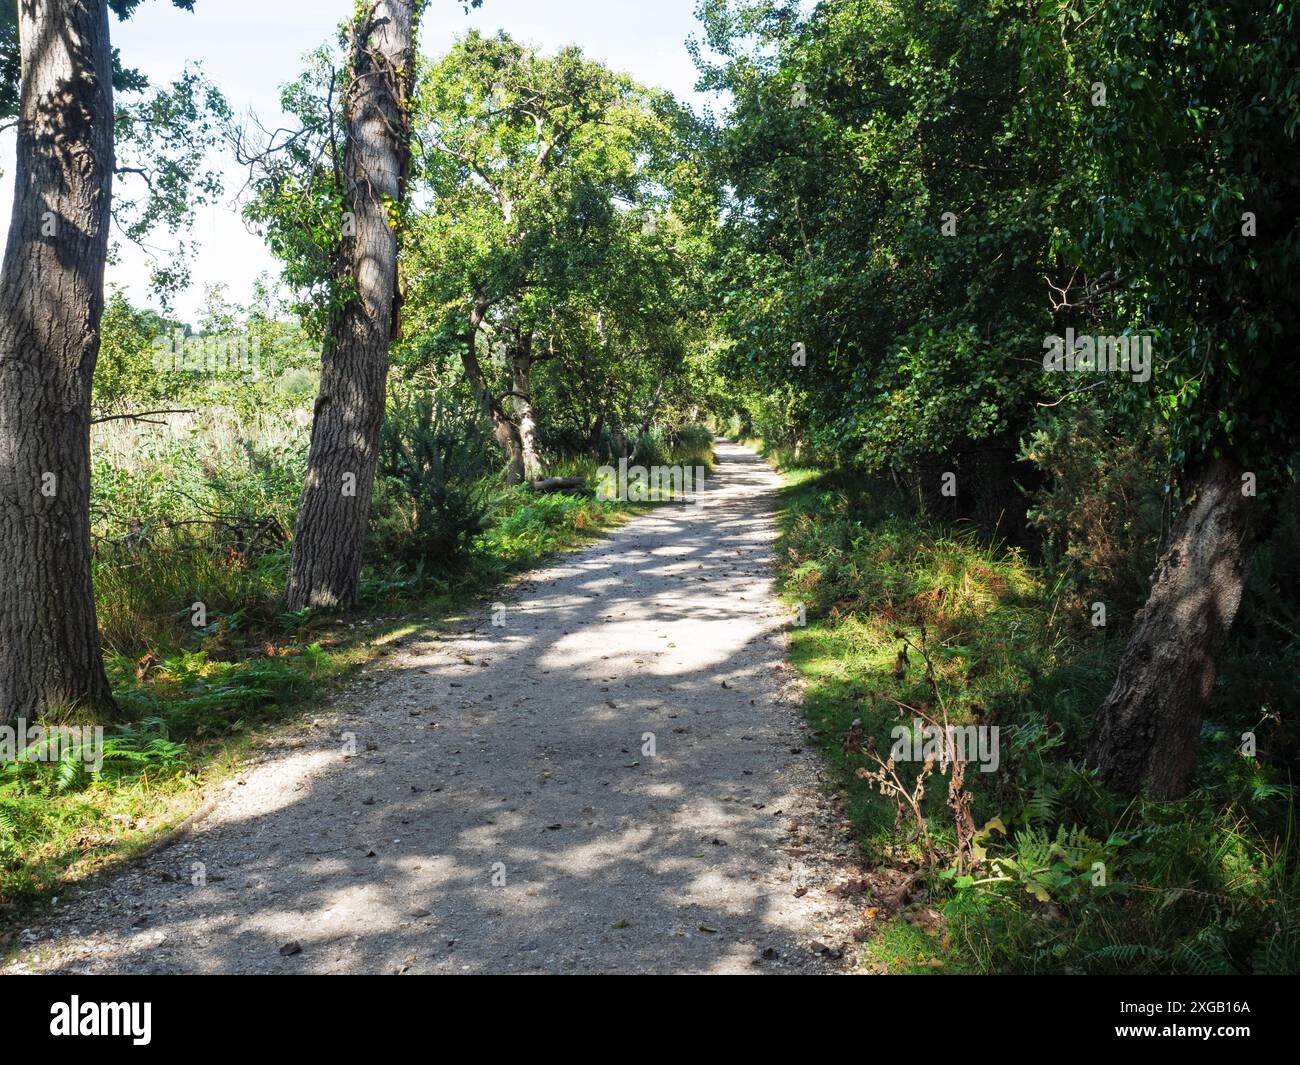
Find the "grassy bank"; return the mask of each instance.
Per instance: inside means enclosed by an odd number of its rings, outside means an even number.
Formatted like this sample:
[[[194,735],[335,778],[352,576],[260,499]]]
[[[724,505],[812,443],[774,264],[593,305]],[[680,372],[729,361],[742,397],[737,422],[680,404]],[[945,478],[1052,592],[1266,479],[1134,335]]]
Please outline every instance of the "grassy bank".
[[[848,471],[813,471],[773,456],[787,483],[778,558],[782,592],[791,604],[803,604],[808,624],[792,631],[791,657],[806,683],[806,713],[838,785],[845,792],[866,865],[892,868],[910,888],[899,898],[867,905],[866,961],[887,972],[1259,973],[1295,971],[1300,961],[1300,900],[1291,790],[1283,769],[1237,750],[1241,731],[1262,725],[1241,680],[1241,645],[1229,657],[1202,741],[1199,787],[1179,802],[1127,801],[1104,790],[1081,762],[1091,717],[1111,685],[1124,634],[1081,624],[1058,578],[1017,551],[983,542],[972,530],[937,524],[913,513],[884,485]],[[918,716],[944,720],[998,729],[997,759],[967,766],[963,781],[933,766],[914,813],[918,761],[887,764],[900,725],[913,734]]]

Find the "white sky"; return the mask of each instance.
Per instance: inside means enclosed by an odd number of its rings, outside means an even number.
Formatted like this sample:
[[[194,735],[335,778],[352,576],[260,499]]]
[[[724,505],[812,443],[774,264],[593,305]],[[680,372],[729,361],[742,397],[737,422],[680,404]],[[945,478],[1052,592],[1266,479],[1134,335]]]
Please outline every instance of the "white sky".
[[[150,0],[126,23],[112,22],[113,44],[120,49],[124,65],[142,70],[156,85],[170,83],[190,61],[199,61],[239,115],[253,111],[271,129],[280,123],[279,88],[302,70],[302,56],[331,37],[339,21],[353,9],[353,0],[198,0],[193,14],[177,10],[166,0]],[[587,54],[650,85],[669,89],[679,98],[698,103],[703,99],[693,92],[697,72],[684,46],[687,38],[700,32],[694,16],[695,0],[489,0],[467,16],[458,0],[429,0],[421,25],[421,50],[429,56],[444,53],[456,37],[472,27],[491,33],[504,28],[514,37],[551,51],[566,44],[578,44]],[[220,204],[199,214],[193,233],[202,245],[191,267],[192,285],[174,301],[180,319],[193,321],[207,283],[225,283],[229,297],[242,304],[251,296],[253,280],[264,270],[278,275],[278,266],[259,238],[248,233],[231,199],[245,179],[242,170],[226,159],[226,192]],[[110,268],[109,282],[123,286],[134,303],[149,303],[147,258],[137,249],[124,243],[120,263]],[[13,190],[14,132],[8,129],[0,138],[0,249],[9,224]]]

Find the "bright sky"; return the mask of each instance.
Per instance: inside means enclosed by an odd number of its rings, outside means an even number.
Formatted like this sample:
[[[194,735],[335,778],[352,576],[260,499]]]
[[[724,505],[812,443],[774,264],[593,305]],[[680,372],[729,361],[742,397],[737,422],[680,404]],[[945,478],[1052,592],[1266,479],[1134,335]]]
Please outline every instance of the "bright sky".
[[[124,64],[142,70],[155,85],[171,82],[189,61],[199,61],[239,114],[255,112],[270,129],[279,124],[278,88],[302,70],[301,57],[331,37],[338,23],[353,9],[353,0],[198,0],[193,14],[178,10],[165,0],[151,0],[129,22],[112,24],[113,44],[120,49]],[[458,0],[429,0],[421,25],[421,51],[438,56],[471,27],[490,33],[506,28],[513,36],[551,51],[566,44],[578,44],[587,54],[650,85],[669,89],[678,97],[698,103],[702,98],[694,93],[696,70],[684,46],[687,38],[698,33],[693,0],[487,0],[467,16]],[[244,173],[230,161],[226,164],[227,192],[221,204],[200,214],[193,233],[202,244],[192,268],[192,286],[174,302],[178,316],[192,322],[206,283],[223,283],[230,298],[242,303],[250,297],[254,280],[263,270],[278,273],[277,265],[258,237],[248,233],[231,198],[243,182]],[[132,246],[123,246],[120,264],[110,267],[109,281],[125,288],[134,303],[149,303],[146,257]],[[13,190],[14,134],[10,129],[0,136],[0,242],[9,225]]]

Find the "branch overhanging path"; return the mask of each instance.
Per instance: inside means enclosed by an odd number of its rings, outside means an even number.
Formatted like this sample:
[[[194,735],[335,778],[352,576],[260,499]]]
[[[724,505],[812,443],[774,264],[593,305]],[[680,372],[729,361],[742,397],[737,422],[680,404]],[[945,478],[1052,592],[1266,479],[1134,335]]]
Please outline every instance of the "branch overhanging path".
[[[699,504],[667,504],[636,518],[604,540],[529,576],[503,594],[505,626],[493,626],[488,603],[469,627],[438,638],[419,637],[341,697],[310,726],[265,749],[184,841],[130,865],[61,907],[5,970],[81,972],[744,972],[820,970],[816,941],[835,901],[812,884],[836,866],[832,822],[784,663],[789,612],[773,597],[771,562],[779,477],[746,448],[719,442],[717,467]],[[655,756],[643,754],[646,733],[654,733]],[[355,756],[345,755],[345,733],[355,735]]]

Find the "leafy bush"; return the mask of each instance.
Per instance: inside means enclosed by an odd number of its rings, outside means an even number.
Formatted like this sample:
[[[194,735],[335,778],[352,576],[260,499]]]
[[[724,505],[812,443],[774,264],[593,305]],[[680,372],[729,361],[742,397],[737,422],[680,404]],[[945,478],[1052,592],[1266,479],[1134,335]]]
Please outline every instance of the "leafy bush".
[[[427,394],[391,403],[382,434],[377,499],[373,507],[372,541],[386,558],[423,563],[438,569],[467,554],[475,537],[485,528],[491,484],[491,468],[488,436],[475,411],[446,406]]]
[[[668,437],[672,462],[684,466],[700,466],[711,467],[713,463],[713,433],[705,425],[691,424],[679,427],[671,432]]]
[[[523,489],[515,489],[499,499],[492,526],[481,538],[476,546],[487,563],[504,571],[539,561],[548,554],[598,530],[618,504],[558,493],[536,494]]]
[[[298,649],[267,648],[268,653],[237,662],[215,660],[206,652],[183,652],[159,660],[150,655],[135,663],[121,658],[108,661],[109,673],[119,704],[138,733],[132,733],[137,739],[156,737],[180,742],[244,732],[283,705],[312,689],[324,664],[324,651],[318,643]]]
[[[637,464],[647,467],[670,464],[669,443],[663,430],[657,427],[652,427],[646,432],[639,435],[634,450]]]
[[[1033,498],[1028,517],[1042,537],[1045,563],[1051,569],[1062,573],[1087,602],[1099,597],[1109,605],[1108,614],[1121,623],[1144,601],[1158,549],[1165,504],[1165,450],[1160,436],[1149,427],[1110,425],[1095,408],[1082,406],[1041,417],[1023,447],[1023,457],[1036,464],[1049,481]],[[1086,616],[1086,611],[1075,610],[1075,616]]]

